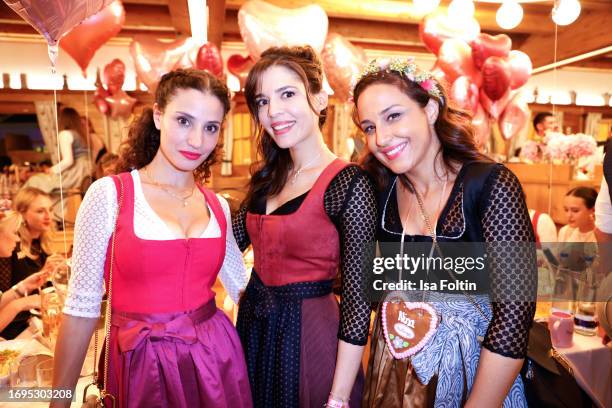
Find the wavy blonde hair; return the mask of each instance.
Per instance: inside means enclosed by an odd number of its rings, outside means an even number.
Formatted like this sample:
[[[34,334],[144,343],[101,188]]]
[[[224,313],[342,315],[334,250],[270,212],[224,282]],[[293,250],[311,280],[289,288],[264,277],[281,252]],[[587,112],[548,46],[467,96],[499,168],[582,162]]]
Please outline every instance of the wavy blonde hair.
[[[48,197],[51,201],[51,196],[38,188],[30,187],[23,187],[15,196],[13,205],[13,209],[21,215],[25,222],[25,214],[35,199],[41,196]],[[18,231],[18,234],[20,238],[20,250],[19,257],[26,256],[34,260],[38,259],[39,255],[34,255],[32,252],[32,237],[27,225],[23,222]],[[52,223],[49,231],[43,231],[40,237],[41,247],[44,252],[48,254],[52,254],[51,243],[51,236],[54,230],[54,224]]]
[[[13,228],[13,230],[17,230],[18,227],[22,224],[23,218],[19,212],[11,210],[4,213],[4,217],[0,221],[0,233],[6,233],[9,228]]]

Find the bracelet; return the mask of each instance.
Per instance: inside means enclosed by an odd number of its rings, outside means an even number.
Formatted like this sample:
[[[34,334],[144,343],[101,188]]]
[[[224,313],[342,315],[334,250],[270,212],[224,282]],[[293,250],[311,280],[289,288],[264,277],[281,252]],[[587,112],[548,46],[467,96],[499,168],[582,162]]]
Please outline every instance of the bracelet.
[[[326,403],[324,406],[328,408],[349,408],[348,399],[346,401],[342,399],[339,399],[335,397],[330,393],[330,394]]]

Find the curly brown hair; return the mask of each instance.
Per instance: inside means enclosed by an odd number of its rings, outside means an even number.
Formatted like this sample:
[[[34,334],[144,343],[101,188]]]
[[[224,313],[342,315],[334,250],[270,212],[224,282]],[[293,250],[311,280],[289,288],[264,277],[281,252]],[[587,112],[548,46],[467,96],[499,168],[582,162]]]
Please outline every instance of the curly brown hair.
[[[119,158],[115,166],[114,173],[118,173],[142,168],[151,162],[157,153],[160,145],[160,132],[155,126],[152,108],[147,108],[142,113],[131,125],[127,139],[121,145],[119,151]],[[155,103],[162,112],[178,89],[193,89],[210,94],[218,98],[224,109],[224,118],[230,109],[230,99],[228,87],[217,78],[206,71],[194,69],[177,69],[162,76],[155,93]],[[204,182],[210,175],[211,166],[216,162],[220,148],[218,144],[203,163],[194,170],[194,176],[197,182]]]
[[[354,104],[352,119],[360,129],[357,108],[357,103],[364,90],[373,84],[384,84],[391,85],[396,87],[423,108],[424,108],[432,97],[438,104],[439,112],[434,127],[441,146],[437,154],[442,154],[442,158],[446,168],[455,173],[455,164],[476,161],[492,162],[489,158],[478,151],[475,143],[473,127],[471,123],[471,117],[469,113],[450,104],[448,95],[443,85],[437,84],[440,91],[440,97],[432,96],[416,82],[395,71],[382,70],[364,75],[355,86],[353,94]],[[366,152],[361,161],[362,165],[372,178],[378,190],[381,191],[385,189],[393,175],[391,171],[376,159],[372,153]],[[407,176],[402,174],[399,179],[409,191],[413,191],[413,186]]]
[[[323,109],[320,113],[316,111],[312,99],[312,95],[321,92],[323,88],[323,71],[321,62],[313,48],[309,46],[270,47],[261,54],[261,58],[250,71],[247,78],[245,88],[245,98],[251,115],[258,126],[257,135],[257,151],[262,160],[254,164],[252,171],[252,175],[245,201],[249,207],[253,207],[255,198],[264,199],[269,196],[273,196],[281,191],[286,182],[289,172],[293,165],[288,149],[280,149],[273,139],[258,122],[258,109],[256,97],[259,91],[261,78],[265,71],[273,66],[282,66],[294,72],[302,81],[306,90],[307,102],[315,114],[319,116],[319,128],[322,128],[326,120],[327,108]]]

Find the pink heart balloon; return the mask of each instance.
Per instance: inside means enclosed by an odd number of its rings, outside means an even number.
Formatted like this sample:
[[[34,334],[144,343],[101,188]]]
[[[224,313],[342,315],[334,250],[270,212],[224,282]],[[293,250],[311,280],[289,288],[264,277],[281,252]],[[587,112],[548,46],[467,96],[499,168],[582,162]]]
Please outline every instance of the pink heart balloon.
[[[480,32],[480,27],[477,21],[472,18],[460,24],[455,20],[449,18],[446,13],[432,13],[423,18],[419,26],[419,34],[422,41],[431,52],[438,55],[439,50],[445,40],[452,38],[461,39],[469,43],[475,39]]]
[[[64,0],[60,1],[54,0],[3,0],[6,4],[44,37],[49,46],[49,56],[53,66],[55,66],[57,55],[57,43],[63,36],[77,25],[87,18],[97,13],[114,0]]]
[[[460,76],[453,82],[450,93],[450,97],[463,109],[467,110],[474,114],[478,105],[479,97],[479,89],[467,76]]]
[[[110,93],[100,85],[98,85],[95,91],[94,96],[94,103],[96,107],[102,114],[106,115],[110,111],[110,107],[106,101],[105,98],[110,96]]]
[[[223,60],[221,56],[220,52],[216,45],[212,43],[206,43],[199,48],[196,58],[195,65],[198,69],[205,70],[218,77],[223,76]]]
[[[176,40],[170,43],[166,43],[146,37],[134,38],[130,46],[130,51],[138,78],[147,86],[150,92],[153,92],[161,76],[179,66],[185,65],[189,67],[190,56],[195,47],[191,39],[185,38]]]
[[[509,89],[511,72],[510,67],[506,59],[499,57],[493,56],[486,59],[482,67],[482,73],[483,81],[482,88],[488,97],[493,101],[500,99]]]
[[[118,92],[122,87],[125,79],[125,65],[120,59],[116,58],[104,67],[102,76],[102,80],[107,89],[110,94],[114,94]]]
[[[494,36],[485,33],[481,33],[470,43],[472,50],[472,56],[476,67],[480,70],[488,57],[493,56],[504,57],[508,56],[512,46],[512,41],[510,37],[505,34],[501,34]]]
[[[450,90],[452,82],[443,70],[439,67],[437,63],[431,68],[430,72],[438,82],[440,84],[447,90]]]
[[[475,114],[472,119],[472,125],[474,129],[474,136],[476,145],[480,150],[484,147],[489,139],[491,134],[490,121],[489,117],[482,106],[478,105],[476,109]]]
[[[498,119],[508,103],[510,99],[510,92],[509,88],[502,97],[497,100],[493,101],[487,96],[482,88],[480,91],[480,102],[485,111],[489,113],[494,119]]]
[[[137,101],[137,99],[130,97],[124,90],[120,90],[113,95],[107,96],[105,99],[110,108],[110,117],[113,118],[127,118],[131,115],[134,105]]]
[[[276,46],[310,45],[318,52],[322,51],[327,36],[328,26],[328,18],[323,8],[314,4],[292,9],[278,7],[261,0],[250,0],[243,4],[238,13],[238,22],[243,40],[250,55],[257,60],[262,52],[271,47]]]
[[[99,48],[111,38],[115,36],[120,32],[125,20],[125,11],[120,1],[115,1],[96,14],[86,19],[67,34],[60,43],[61,48],[65,50],[77,63],[80,67],[85,77],[86,75],[86,70],[91,60]]]
[[[241,89],[244,88],[249,70],[254,66],[255,62],[250,56],[243,57],[242,55],[234,54],[228,58],[227,63],[228,71],[238,78],[240,82]]]
[[[342,101],[348,101],[355,81],[363,69],[367,64],[368,60],[363,49],[352,44],[342,36],[332,32],[328,37],[321,54],[324,70],[329,83],[333,90],[335,95]]]
[[[479,72],[474,65],[471,53],[471,49],[467,43],[460,39],[452,38],[444,41],[439,50],[437,64],[448,76],[453,83],[459,76],[467,76],[479,87],[482,80]]]
[[[500,117],[498,125],[502,135],[507,141],[514,137],[523,129],[530,117],[530,112],[528,107],[518,92],[511,100],[506,107]]]
[[[513,90],[519,88],[528,82],[532,71],[532,63],[530,57],[522,51],[514,50],[509,52],[508,61],[510,67],[511,75],[510,86]]]

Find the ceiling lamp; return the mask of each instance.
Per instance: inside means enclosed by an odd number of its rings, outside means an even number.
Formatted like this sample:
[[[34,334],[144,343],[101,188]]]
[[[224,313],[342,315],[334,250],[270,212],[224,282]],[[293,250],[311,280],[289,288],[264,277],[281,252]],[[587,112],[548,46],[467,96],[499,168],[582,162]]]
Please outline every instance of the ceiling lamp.
[[[439,6],[440,0],[413,0],[413,4],[417,12],[424,15],[428,14],[432,12]]]
[[[558,25],[568,25],[572,23],[577,19],[579,15],[581,10],[581,6],[578,0],[555,0],[554,5],[552,11],[552,18],[554,22]]]
[[[473,0],[451,0],[453,1],[449,4],[447,13],[450,18],[461,20],[472,18],[474,16],[475,8]]]
[[[504,0],[502,4],[498,10],[496,14],[496,20],[499,26],[504,29],[509,30],[514,28],[519,25],[522,20],[523,16],[523,10],[519,3],[515,0]]]

